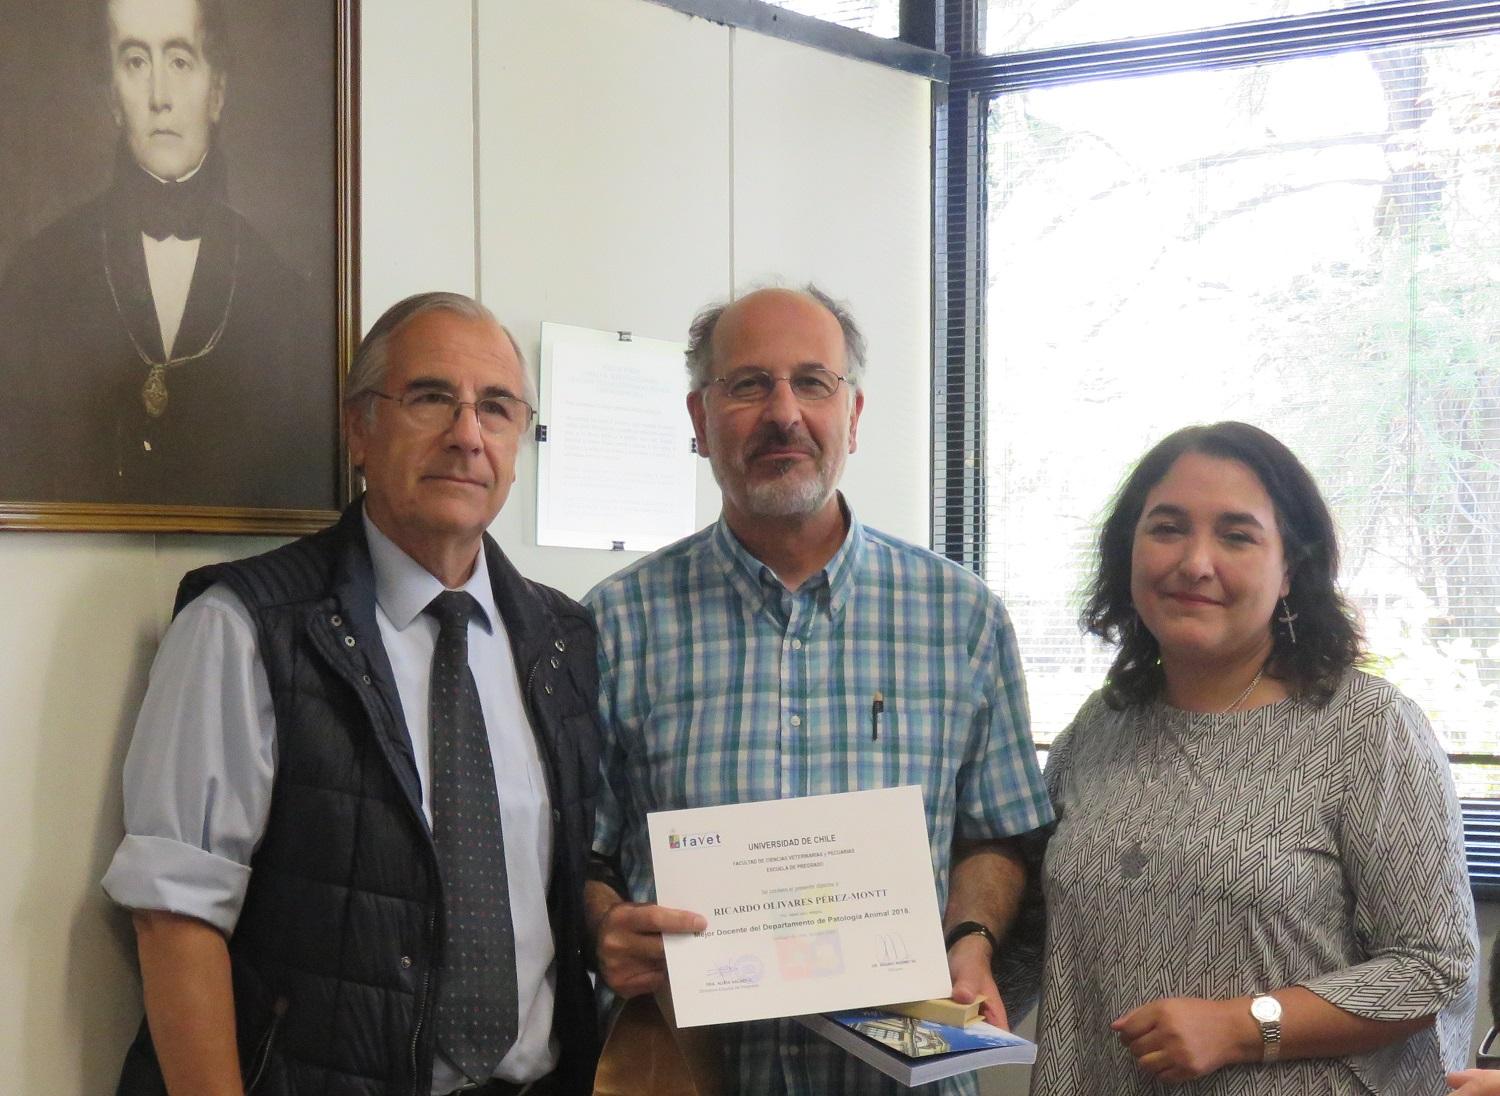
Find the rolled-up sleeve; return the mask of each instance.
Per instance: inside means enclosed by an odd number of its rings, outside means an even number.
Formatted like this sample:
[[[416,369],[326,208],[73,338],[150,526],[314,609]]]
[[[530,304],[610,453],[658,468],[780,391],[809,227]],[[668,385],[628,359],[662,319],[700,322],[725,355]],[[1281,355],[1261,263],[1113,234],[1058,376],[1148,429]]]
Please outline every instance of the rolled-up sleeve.
[[[156,657],[124,768],[125,835],[102,882],[111,899],[127,908],[161,910],[199,918],[231,934],[238,919],[251,872],[250,861],[266,828],[276,761],[275,721],[266,672],[258,651],[255,626],[242,602],[226,586],[215,586],[184,608],[170,626]]]
[[[1339,849],[1353,899],[1352,917],[1355,936],[1366,961],[1301,982],[1306,988],[1349,1013],[1388,1022],[1430,1016],[1471,994],[1478,955],[1474,911],[1465,864],[1460,813],[1447,760],[1425,716],[1408,698],[1398,697],[1370,715],[1347,759],[1349,767]]]

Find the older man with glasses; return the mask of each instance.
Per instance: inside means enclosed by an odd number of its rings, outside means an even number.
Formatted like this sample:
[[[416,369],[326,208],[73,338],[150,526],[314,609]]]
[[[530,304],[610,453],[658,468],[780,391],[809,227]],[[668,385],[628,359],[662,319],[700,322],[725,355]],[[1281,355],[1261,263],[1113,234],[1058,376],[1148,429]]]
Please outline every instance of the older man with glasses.
[[[129,1053],[120,1092],[296,1096],[336,1092],[547,1096],[590,1093],[597,1047],[591,987],[584,964],[583,881],[597,779],[595,634],[586,612],[557,592],[523,579],[485,532],[506,500],[533,413],[525,364],[513,339],[484,306],[452,293],[409,297],[379,319],[357,351],[344,405],[349,453],[367,488],[335,526],[259,557],[193,571],[181,583],[177,614],[158,653],[125,768],[126,835],[104,880],[111,897],[134,912],[149,1024]]]
[[[955,998],[984,997],[986,1018],[1006,1023],[990,966],[1013,916],[1025,877],[1011,839],[1049,823],[1051,809],[1038,772],[1013,632],[1001,604],[977,577],[927,551],[861,525],[837,489],[863,410],[864,341],[850,313],[819,289],[766,289],[701,313],[690,328],[688,405],[700,452],[710,460],[724,500],[719,522],[607,579],[585,598],[599,625],[606,786],[600,800],[588,904],[602,978],[621,997],[653,992],[665,983],[661,934],[703,929],[701,914],[654,905],[646,812],[911,784],[922,785]],[[788,1020],[725,1026],[722,1039],[730,1092],[804,1094],[898,1092],[894,1083]],[[973,1078],[947,1083],[945,1091],[973,1091]]]

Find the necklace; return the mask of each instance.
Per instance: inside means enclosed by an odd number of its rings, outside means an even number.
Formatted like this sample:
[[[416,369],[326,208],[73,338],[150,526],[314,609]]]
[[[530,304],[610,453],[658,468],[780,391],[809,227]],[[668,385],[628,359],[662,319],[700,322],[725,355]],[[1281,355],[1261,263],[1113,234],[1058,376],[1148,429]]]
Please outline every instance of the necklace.
[[[1226,707],[1221,710],[1218,714],[1226,714],[1235,710],[1254,690],[1262,680],[1264,673],[1264,666],[1262,666],[1247,687]]]
[[[157,362],[148,355],[132,330],[121,306],[109,260],[109,230],[105,227],[101,232],[103,251],[104,273],[116,312],[137,355],[148,368],[148,374],[140,392],[146,412],[156,419],[166,412],[168,402],[167,371],[201,359],[212,353],[224,332],[231,312],[237,284],[239,249],[239,235],[236,227],[229,288],[222,315],[216,328],[202,347],[194,353]]]
[[[1143,818],[1147,816],[1144,807],[1147,797],[1147,784],[1154,780],[1165,764],[1159,754],[1161,736],[1166,732],[1154,716],[1137,718],[1152,718],[1152,725],[1148,730],[1148,738],[1150,757],[1142,756],[1135,765],[1136,785],[1136,813]],[[1122,880],[1132,880],[1142,875],[1150,864],[1152,843],[1138,837],[1120,847],[1118,859],[1118,873]],[[1263,680],[1265,669],[1264,664],[1245,689],[1240,692],[1230,704],[1215,714],[1221,715],[1230,713],[1240,706]],[[1168,797],[1167,823],[1163,832],[1171,832],[1174,827],[1173,819],[1180,796]]]
[[[1147,797],[1147,785],[1156,778],[1165,765],[1159,754],[1164,729],[1153,717],[1153,724],[1149,729],[1150,757],[1142,757],[1136,764],[1136,796],[1137,812],[1143,812]],[[1142,875],[1150,864],[1151,844],[1138,837],[1119,848],[1118,870],[1121,880],[1132,880]],[[1240,706],[1263,680],[1265,669],[1263,665],[1245,689],[1240,692],[1231,703],[1215,714],[1221,715],[1231,713]],[[1167,822],[1163,832],[1171,832],[1176,824],[1172,823],[1180,797],[1173,796],[1168,798]]]

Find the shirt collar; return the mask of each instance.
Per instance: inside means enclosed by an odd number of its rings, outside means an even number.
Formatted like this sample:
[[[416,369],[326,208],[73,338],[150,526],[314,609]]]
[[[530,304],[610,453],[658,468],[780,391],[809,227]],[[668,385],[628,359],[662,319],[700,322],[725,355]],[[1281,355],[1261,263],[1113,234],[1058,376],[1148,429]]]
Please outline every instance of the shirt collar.
[[[840,491],[837,496],[841,512],[848,521],[846,535],[838,550],[821,571],[811,576],[793,596],[816,596],[830,616],[835,616],[849,599],[864,552],[866,535],[863,527]],[[773,597],[779,601],[784,588],[769,567],[753,556],[735,536],[722,516],[712,530],[710,542],[728,579],[747,604],[762,607]]]
[[[165,185],[170,185],[174,182],[186,182],[198,174],[207,158],[206,150],[205,155],[192,170],[175,180],[164,179],[142,165],[137,164],[143,172],[158,183]]]
[[[362,516],[374,574],[377,603],[397,630],[402,632],[413,623],[431,601],[445,589],[444,585],[377,528],[366,511]],[[482,549],[471,577],[461,588],[475,599],[480,608],[478,619],[486,631],[493,632],[494,599],[488,570]]]
[[[851,596],[856,584],[856,579],[866,551],[866,532],[840,493],[839,498],[841,508],[848,519],[849,527],[845,540],[825,568],[829,589],[829,615],[836,615]]]

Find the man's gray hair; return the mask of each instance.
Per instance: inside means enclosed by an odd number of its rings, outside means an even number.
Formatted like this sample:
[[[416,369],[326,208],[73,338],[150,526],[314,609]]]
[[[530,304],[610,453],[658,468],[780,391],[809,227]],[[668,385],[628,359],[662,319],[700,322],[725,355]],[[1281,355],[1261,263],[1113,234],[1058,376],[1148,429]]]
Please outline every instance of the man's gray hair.
[[[688,344],[685,356],[692,392],[703,388],[714,381],[712,342],[717,325],[723,314],[734,301],[722,301],[711,305],[699,312],[690,325]],[[842,331],[845,351],[844,372],[851,387],[859,389],[865,365],[866,346],[864,337],[846,304],[834,298],[812,283],[808,283],[799,290],[825,308],[837,321]]]
[[[412,295],[390,306],[371,327],[356,350],[346,382],[343,403],[346,410],[355,409],[363,400],[367,417],[373,413],[372,393],[382,391],[389,368],[389,345],[396,333],[407,323],[426,312],[445,311],[470,319],[493,323],[506,335],[521,367],[524,389],[522,396],[535,409],[538,403],[524,353],[514,336],[495,316],[488,307],[466,295],[449,291],[433,291]]]

